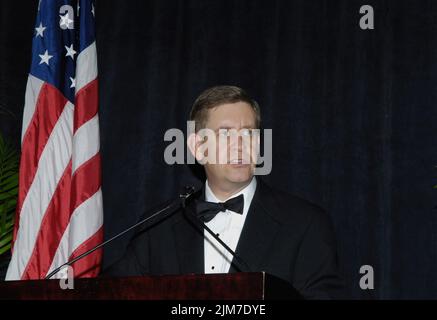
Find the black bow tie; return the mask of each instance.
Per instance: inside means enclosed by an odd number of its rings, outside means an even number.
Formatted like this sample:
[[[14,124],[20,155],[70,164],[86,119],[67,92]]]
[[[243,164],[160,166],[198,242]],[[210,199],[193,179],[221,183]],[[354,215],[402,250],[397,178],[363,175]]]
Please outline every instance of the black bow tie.
[[[221,202],[217,203],[199,200],[196,201],[196,212],[199,218],[200,219],[205,222],[209,222],[211,220],[220,212],[228,210],[241,214],[243,213],[244,203],[244,198],[243,193],[237,197],[232,198],[225,202]]]

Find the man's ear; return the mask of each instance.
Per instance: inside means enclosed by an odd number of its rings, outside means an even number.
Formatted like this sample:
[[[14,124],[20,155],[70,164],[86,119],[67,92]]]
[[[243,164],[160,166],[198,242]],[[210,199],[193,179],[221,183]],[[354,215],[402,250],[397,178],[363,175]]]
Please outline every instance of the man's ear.
[[[203,155],[197,152],[198,148],[200,143],[198,135],[196,133],[192,133],[188,136],[187,141],[187,145],[192,155],[195,157],[198,162],[201,162],[203,159]]]

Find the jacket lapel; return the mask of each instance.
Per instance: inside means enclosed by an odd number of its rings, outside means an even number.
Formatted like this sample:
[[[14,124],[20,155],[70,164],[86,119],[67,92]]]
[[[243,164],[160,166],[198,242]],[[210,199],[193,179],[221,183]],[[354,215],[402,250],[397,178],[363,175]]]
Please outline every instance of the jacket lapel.
[[[279,222],[272,217],[270,211],[275,209],[275,203],[270,197],[270,191],[266,185],[258,178],[257,189],[254,196],[245,221],[236,250],[236,254],[250,267],[250,270],[240,270],[243,271],[253,271],[260,270],[262,261],[267,255],[273,244],[275,238],[279,230],[280,226]],[[235,263],[235,258],[228,272],[236,272]],[[265,210],[269,207],[269,211]]]
[[[188,205],[185,210],[191,211],[183,215],[173,226],[173,230],[175,238],[178,256],[179,265],[181,274],[196,273],[204,273],[204,242],[203,229],[199,222],[195,222],[194,220],[189,218],[189,216],[193,211],[193,205]]]

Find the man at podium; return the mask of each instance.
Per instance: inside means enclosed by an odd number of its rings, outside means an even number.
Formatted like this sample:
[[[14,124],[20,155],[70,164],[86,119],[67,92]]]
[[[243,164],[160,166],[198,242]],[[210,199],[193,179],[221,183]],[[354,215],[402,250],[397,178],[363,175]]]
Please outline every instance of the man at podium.
[[[337,297],[343,285],[338,271],[335,238],[329,216],[319,207],[305,200],[270,187],[255,173],[260,141],[259,131],[261,119],[259,106],[243,89],[232,86],[218,86],[206,90],[195,100],[189,119],[195,123],[195,131],[187,139],[188,147],[198,162],[203,165],[207,178],[202,189],[193,196],[194,200],[188,202],[185,212],[181,210],[152,227],[140,230],[132,239],[123,257],[105,271],[105,275],[118,276],[132,276],[156,274],[221,273],[244,271],[264,271],[288,282],[306,299],[328,299]],[[204,229],[204,224],[214,233],[215,237]]]

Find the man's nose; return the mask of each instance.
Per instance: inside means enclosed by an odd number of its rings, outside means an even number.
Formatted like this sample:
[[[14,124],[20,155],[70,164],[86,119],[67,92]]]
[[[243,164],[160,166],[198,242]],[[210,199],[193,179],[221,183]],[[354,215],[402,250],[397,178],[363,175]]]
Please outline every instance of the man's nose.
[[[243,137],[240,135],[238,135],[234,137],[230,137],[230,140],[228,140],[228,144],[229,148],[233,149],[233,150],[237,149],[240,152],[242,152],[243,148]]]

